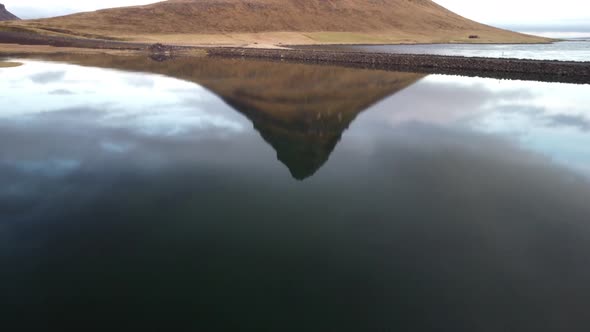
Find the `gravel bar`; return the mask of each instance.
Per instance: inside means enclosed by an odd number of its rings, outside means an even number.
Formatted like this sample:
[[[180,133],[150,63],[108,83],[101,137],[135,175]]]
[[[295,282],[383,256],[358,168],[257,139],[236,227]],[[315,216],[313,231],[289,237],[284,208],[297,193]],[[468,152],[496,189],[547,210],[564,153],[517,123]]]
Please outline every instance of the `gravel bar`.
[[[575,62],[495,58],[451,56],[378,53],[304,49],[287,50],[281,49],[264,49],[224,48],[220,47],[207,50],[210,56],[255,58],[310,63],[322,63],[335,64],[355,67],[418,72],[499,78],[585,84],[590,84],[590,62]]]

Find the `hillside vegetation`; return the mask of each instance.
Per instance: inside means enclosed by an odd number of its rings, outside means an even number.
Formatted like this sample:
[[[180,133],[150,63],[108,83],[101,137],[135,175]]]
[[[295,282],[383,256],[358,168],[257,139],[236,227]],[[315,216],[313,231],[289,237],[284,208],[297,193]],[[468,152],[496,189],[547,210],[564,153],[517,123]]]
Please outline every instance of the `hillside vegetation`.
[[[460,16],[428,0],[206,0],[170,0],[149,5],[109,9],[40,20],[9,23],[14,26],[52,33],[92,36],[114,37],[128,40],[165,41],[188,44],[203,43],[234,44],[242,42],[280,42],[297,44],[324,43],[452,42],[542,42],[546,39],[524,35],[483,25]],[[475,35],[479,38],[468,38]]]

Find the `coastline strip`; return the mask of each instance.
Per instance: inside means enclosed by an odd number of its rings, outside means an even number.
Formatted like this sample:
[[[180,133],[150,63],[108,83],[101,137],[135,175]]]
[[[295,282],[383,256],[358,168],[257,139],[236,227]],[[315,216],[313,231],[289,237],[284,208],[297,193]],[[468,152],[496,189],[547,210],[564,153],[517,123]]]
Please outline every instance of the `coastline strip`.
[[[514,79],[583,84],[590,84],[590,62],[575,62],[494,58],[429,55],[395,54],[387,53],[370,53],[343,51],[280,49],[219,48],[207,49],[208,56],[253,58],[312,63],[320,63],[344,65],[344,66],[425,73],[489,77],[503,79]]]
[[[232,47],[206,47],[152,44],[120,41],[37,35],[29,33],[0,31],[0,43],[27,45],[48,45],[56,47],[56,51],[70,47],[100,50],[131,51],[145,53],[162,61],[174,56],[190,56],[197,53],[200,57],[205,50],[209,56],[257,58],[266,60],[339,65],[339,66],[434,74],[441,74],[471,76],[505,79],[584,84],[590,84],[590,62],[581,62],[537,60],[494,58],[451,56],[380,53],[314,49],[310,48],[300,49],[275,49]],[[166,52],[159,52],[160,48]]]

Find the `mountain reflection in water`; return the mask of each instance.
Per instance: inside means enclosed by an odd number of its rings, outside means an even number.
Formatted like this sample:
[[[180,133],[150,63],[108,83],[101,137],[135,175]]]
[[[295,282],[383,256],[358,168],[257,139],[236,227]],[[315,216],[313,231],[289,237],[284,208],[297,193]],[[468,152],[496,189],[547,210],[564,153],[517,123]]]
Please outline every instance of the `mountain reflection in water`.
[[[197,60],[190,58],[179,58],[161,64],[142,57],[90,56],[54,56],[52,60],[60,60],[85,65],[157,73],[194,82],[207,88],[220,97],[237,111],[248,117],[266,142],[274,148],[280,161],[287,166],[294,178],[302,180],[311,176],[324,165],[344,132],[359,114],[378,101],[411,85],[425,76],[421,74],[352,69],[333,66],[319,66],[274,62],[203,58]]]
[[[577,87],[553,85],[544,88],[571,91],[566,101],[535,103],[535,95],[550,96],[540,85],[518,82],[513,90],[507,82],[486,84],[457,77],[424,78],[420,75],[333,67],[235,60],[179,59],[164,63],[128,58],[62,56],[53,58],[89,66],[162,74],[189,82],[151,75],[79,70],[77,77],[58,65],[27,63],[12,73],[38,68],[19,80],[7,72],[0,82],[6,90],[23,93],[19,99],[0,91],[0,95],[13,107],[0,110],[0,308],[4,322],[40,331],[72,325],[93,329],[224,331],[229,330],[310,331],[587,331],[590,324],[589,316],[590,188],[588,177],[577,165],[587,165],[586,94]],[[298,180],[293,180],[260,135],[268,142]],[[574,156],[576,167],[558,161]],[[206,87],[219,98],[191,83]]]

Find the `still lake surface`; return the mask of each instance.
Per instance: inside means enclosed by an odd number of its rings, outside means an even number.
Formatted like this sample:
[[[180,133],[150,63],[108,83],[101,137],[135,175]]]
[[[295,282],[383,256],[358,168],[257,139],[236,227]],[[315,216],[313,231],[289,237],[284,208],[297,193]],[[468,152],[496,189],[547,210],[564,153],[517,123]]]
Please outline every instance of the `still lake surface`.
[[[93,320],[94,326],[123,326],[139,330],[220,330],[369,331],[587,331],[590,326],[590,149],[590,86],[406,73],[284,63],[220,59],[180,59],[163,63],[132,57],[56,57],[48,61],[21,60],[25,66],[0,70],[0,264],[0,308],[5,322],[18,319],[20,326],[37,325],[42,328]]]
[[[514,45],[510,44],[436,44],[414,45],[382,45],[360,46],[338,46],[338,48],[367,52],[399,53],[400,54],[429,54],[455,56],[478,57],[507,58],[547,60],[574,61],[590,61],[590,41],[586,40],[571,40],[547,44],[518,44]]]

